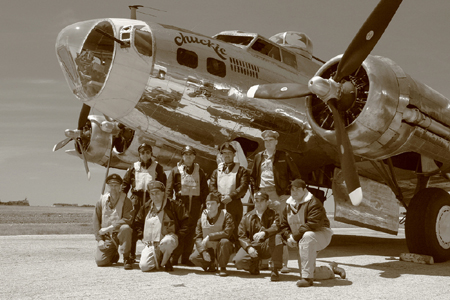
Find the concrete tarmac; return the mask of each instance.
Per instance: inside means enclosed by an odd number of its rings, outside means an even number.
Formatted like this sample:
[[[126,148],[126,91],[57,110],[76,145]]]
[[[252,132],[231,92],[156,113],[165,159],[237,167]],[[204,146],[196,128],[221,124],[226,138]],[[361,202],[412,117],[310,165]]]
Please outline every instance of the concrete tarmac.
[[[450,299],[450,262],[431,265],[426,265],[399,261],[400,252],[408,252],[402,229],[397,237],[360,228],[336,228],[331,244],[318,255],[317,265],[335,261],[347,271],[347,279],[336,278],[331,280],[315,281],[313,287],[303,288],[295,287],[299,274],[295,249],[291,249],[289,265],[291,272],[287,274],[281,274],[281,282],[270,282],[270,270],[264,270],[257,277],[236,269],[231,262],[228,266],[230,277],[221,277],[208,273],[196,267],[175,266],[175,271],[170,273],[162,271],[143,273],[135,263],[133,270],[123,270],[122,257],[117,265],[110,267],[98,268],[94,261],[94,251],[96,244],[93,235],[0,236],[0,299],[302,299]]]

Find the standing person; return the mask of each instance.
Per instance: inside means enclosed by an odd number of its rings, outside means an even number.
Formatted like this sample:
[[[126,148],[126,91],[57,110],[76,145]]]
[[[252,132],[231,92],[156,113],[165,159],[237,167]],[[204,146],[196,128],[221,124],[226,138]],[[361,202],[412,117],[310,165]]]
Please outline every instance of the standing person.
[[[296,179],[301,177],[297,167],[288,153],[276,149],[278,142],[279,133],[271,130],[266,130],[262,132],[262,137],[264,141],[265,150],[259,153],[255,157],[250,177],[253,192],[262,191],[268,194],[271,202],[271,207],[279,213],[283,211],[290,193],[289,188],[290,183]],[[288,258],[288,249],[286,245],[283,250],[283,267],[281,270],[282,274],[290,272],[287,266]]]
[[[187,232],[189,219],[189,215],[182,204],[168,199],[165,192],[165,185],[161,182],[157,181],[153,181],[148,184],[148,189],[150,196],[150,201],[146,202],[141,208],[136,216],[135,227],[138,239],[141,239],[145,246],[142,251],[139,265],[142,271],[146,272],[164,266],[167,272],[173,271],[173,267],[169,258],[178,245],[178,241],[183,239]]]
[[[232,216],[224,209],[219,209],[221,200],[217,194],[211,193],[207,196],[206,203],[206,207],[197,223],[195,234],[195,239],[196,249],[189,259],[197,266],[202,267],[205,271],[212,272],[216,272],[216,260],[220,268],[219,276],[228,276],[226,268],[230,257],[233,251],[233,244],[231,240],[233,235],[234,223]]]
[[[313,285],[313,279],[327,279],[334,278],[334,274],[339,274],[342,279],[346,277],[345,271],[335,265],[328,267],[324,267],[316,268],[316,260],[317,252],[324,249],[329,245],[333,233],[330,227],[330,223],[326,215],[326,212],[320,200],[315,197],[306,189],[306,185],[304,181],[300,179],[295,179],[291,185],[291,195],[287,201],[287,205],[280,216],[281,223],[280,227],[281,235],[287,242],[290,247],[298,247],[299,251],[299,268],[301,271],[301,279],[297,281],[297,287],[307,287]]]
[[[121,245],[123,252],[124,268],[127,270],[132,269],[133,262],[130,258],[131,243],[132,235],[131,223],[133,206],[130,200],[125,194],[121,192],[121,188],[122,178],[117,174],[112,174],[107,177],[106,182],[110,191],[103,194],[96,204],[93,219],[94,232],[97,243],[97,247],[95,257],[96,262],[98,266],[108,266],[119,261],[118,249]]]
[[[234,221],[234,239],[236,242],[236,252],[239,248],[238,239],[238,227],[243,215],[243,206],[241,198],[244,197],[248,189],[249,183],[249,175],[246,169],[233,161],[236,151],[234,147],[228,142],[226,142],[218,148],[221,154],[224,162],[219,164],[217,169],[213,171],[210,179],[209,188],[210,193],[219,193],[221,198],[221,209],[224,208],[230,213]]]
[[[183,204],[188,211],[190,220],[187,234],[183,240],[179,240],[179,244],[172,256],[172,264],[176,266],[181,255],[181,264],[191,266],[193,265],[189,258],[193,250],[195,230],[196,225],[201,213],[201,209],[205,206],[205,200],[209,192],[206,175],[197,163],[195,163],[196,153],[195,149],[190,146],[185,146],[182,151],[182,160],[171,171],[168,177],[167,182],[166,193],[170,198],[175,191],[175,199]]]
[[[279,215],[272,209],[268,207],[269,196],[264,192],[255,192],[254,199],[255,208],[244,216],[239,226],[239,240],[241,247],[236,255],[234,259],[235,263],[237,269],[243,269],[248,271],[253,275],[257,275],[260,273],[259,268],[260,260],[272,258],[272,266],[271,281],[279,281],[279,276],[278,271],[282,266],[282,258],[283,244],[281,235],[277,234],[279,230]]]
[[[133,204],[134,210],[134,214],[132,222],[132,228],[134,229],[135,216],[140,209],[149,199],[149,194],[146,188],[151,181],[161,181],[165,186],[167,178],[162,166],[157,161],[152,159],[152,147],[144,142],[138,147],[139,157],[139,161],[135,162],[127,171],[124,177],[122,185],[122,190],[126,195],[131,187],[131,194],[130,198]],[[137,240],[135,229],[133,233],[131,248],[131,258],[135,260],[136,254],[136,246]]]

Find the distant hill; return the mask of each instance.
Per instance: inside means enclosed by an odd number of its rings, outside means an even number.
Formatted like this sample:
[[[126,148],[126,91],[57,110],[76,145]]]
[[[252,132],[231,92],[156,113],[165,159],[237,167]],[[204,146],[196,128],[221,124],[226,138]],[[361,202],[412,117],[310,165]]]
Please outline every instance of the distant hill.
[[[24,200],[12,201],[4,202],[0,201],[0,205],[13,205],[26,206],[30,206],[29,202],[28,201],[26,197]]]

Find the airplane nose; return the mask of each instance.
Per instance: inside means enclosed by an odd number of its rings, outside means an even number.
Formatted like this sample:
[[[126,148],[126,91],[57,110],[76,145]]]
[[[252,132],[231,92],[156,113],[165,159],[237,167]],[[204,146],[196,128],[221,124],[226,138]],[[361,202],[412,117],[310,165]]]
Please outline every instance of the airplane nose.
[[[98,19],[76,23],[65,28],[58,35],[56,46],[56,51],[59,62],[69,86],[76,97],[85,104],[116,120],[128,116],[133,110],[143,94],[152,69],[153,61],[153,41],[150,26],[143,21],[126,19]]]
[[[56,46],[56,53],[61,67],[68,83],[75,96],[84,102],[93,98],[102,90],[111,67],[114,53],[114,40],[106,37],[101,31],[114,37],[114,32],[112,24],[105,20],[92,20],[73,24],[63,29],[58,36]]]

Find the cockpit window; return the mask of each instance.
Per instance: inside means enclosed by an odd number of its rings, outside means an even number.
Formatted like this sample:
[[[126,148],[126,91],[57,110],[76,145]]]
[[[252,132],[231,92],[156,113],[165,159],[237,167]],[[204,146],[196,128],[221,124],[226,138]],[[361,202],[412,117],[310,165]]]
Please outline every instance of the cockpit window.
[[[135,32],[135,37],[134,42],[135,46],[139,53],[140,53],[146,56],[152,56],[152,36],[150,32],[142,30],[143,29],[136,29]]]
[[[259,39],[250,47],[254,50],[268,56],[280,61],[281,61],[280,49],[276,46],[272,44],[261,39]]]
[[[247,45],[253,40],[253,37],[251,36],[242,36],[224,35],[217,35],[215,38],[222,41],[233,44],[246,46]]]

